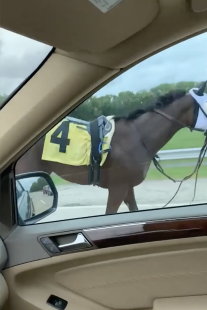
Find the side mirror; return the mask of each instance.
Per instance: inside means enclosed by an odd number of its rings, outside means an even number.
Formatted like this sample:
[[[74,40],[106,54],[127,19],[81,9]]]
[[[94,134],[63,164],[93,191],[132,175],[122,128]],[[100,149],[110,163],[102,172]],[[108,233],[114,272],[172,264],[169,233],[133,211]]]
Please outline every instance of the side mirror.
[[[56,188],[50,175],[44,172],[33,172],[29,173],[20,174],[15,176],[16,182],[16,200],[18,212],[19,221],[21,225],[25,225],[34,224],[34,223],[56,211],[58,202],[58,193]]]

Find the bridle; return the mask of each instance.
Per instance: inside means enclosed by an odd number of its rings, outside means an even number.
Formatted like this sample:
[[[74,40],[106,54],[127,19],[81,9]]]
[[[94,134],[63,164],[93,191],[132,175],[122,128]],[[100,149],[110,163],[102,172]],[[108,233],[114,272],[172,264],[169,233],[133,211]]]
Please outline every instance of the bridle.
[[[181,126],[183,128],[187,128],[191,131],[198,130],[193,127],[189,126],[187,126],[183,123],[175,118],[164,112],[159,109],[155,109],[152,111],[164,117],[170,121],[175,122]],[[194,120],[193,122],[195,126],[195,124],[197,119],[200,106],[199,106],[197,102],[193,97],[194,101]],[[205,113],[204,111],[203,113]],[[207,118],[207,115],[206,116]]]
[[[194,190],[194,194],[191,203],[193,202],[195,197],[196,191],[197,181],[198,177],[198,173],[204,159],[205,155],[207,151],[207,131],[201,130],[203,129],[194,128],[190,126],[187,126],[183,123],[159,109],[154,109],[153,112],[158,114],[164,117],[168,120],[172,122],[175,122],[181,126],[181,128],[189,128],[190,131],[199,131],[204,133],[205,138],[204,143],[200,151],[196,165],[192,173],[180,180],[176,180],[171,177],[164,172],[164,170],[160,164],[158,160],[159,156],[157,155],[153,157],[153,161],[154,165],[159,172],[172,181],[180,183],[178,187],[178,188],[173,196],[163,207],[163,208],[167,206],[175,197],[179,191],[184,181],[188,180],[189,179],[195,174],[196,174]],[[203,112],[207,119],[207,115],[203,109],[193,97],[194,101],[194,125],[198,117],[199,109]],[[148,151],[149,153],[149,151],[144,141],[142,141]],[[202,88],[203,86],[205,90],[205,88],[203,85]]]

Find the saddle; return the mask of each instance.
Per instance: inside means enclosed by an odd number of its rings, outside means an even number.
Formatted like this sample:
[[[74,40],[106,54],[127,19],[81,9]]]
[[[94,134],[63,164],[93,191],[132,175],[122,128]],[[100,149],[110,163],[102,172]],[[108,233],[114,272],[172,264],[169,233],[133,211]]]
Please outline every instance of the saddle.
[[[103,151],[99,151],[101,150],[101,145],[103,141],[104,136],[111,130],[112,126],[105,116],[101,116],[96,119],[90,122],[91,147],[91,160],[89,168],[90,169],[89,174],[89,184],[95,185],[99,186],[100,178],[100,167],[101,157],[103,153],[107,152],[111,149],[107,149]]]
[[[102,157],[102,154],[110,151],[110,146],[106,149],[101,151],[101,147],[103,142],[104,137],[110,132],[112,128],[111,122],[103,115],[99,117],[90,122],[89,122],[71,117],[66,117],[67,120],[78,125],[83,125],[85,126],[85,130],[87,130],[91,137],[91,153],[90,157],[89,174],[89,184],[95,186],[99,186],[100,180],[100,165]]]

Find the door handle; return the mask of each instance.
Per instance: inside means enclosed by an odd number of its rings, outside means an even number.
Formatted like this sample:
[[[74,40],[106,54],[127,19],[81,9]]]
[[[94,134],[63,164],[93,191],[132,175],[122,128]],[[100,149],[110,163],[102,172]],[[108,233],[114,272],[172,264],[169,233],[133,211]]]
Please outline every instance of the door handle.
[[[83,234],[79,233],[78,232],[76,240],[70,243],[58,245],[59,248],[62,249],[67,248],[65,247],[70,248],[79,248],[79,247],[83,248],[87,247],[91,247],[91,245],[88,241],[84,236]]]

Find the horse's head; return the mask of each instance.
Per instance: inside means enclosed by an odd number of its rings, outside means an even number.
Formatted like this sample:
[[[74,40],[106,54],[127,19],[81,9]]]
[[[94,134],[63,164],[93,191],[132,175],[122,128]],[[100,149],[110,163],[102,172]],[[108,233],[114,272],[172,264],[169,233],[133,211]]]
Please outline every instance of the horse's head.
[[[207,131],[207,94],[204,92],[207,84],[207,80],[201,84],[199,88],[192,88],[187,95],[185,91],[172,91],[168,93],[157,98],[154,104],[151,108],[151,110],[163,116],[169,120],[175,123],[180,124],[181,127],[189,127],[191,130],[196,129],[203,131]]]
[[[202,83],[199,88],[194,88],[190,89],[189,94],[194,100],[194,103],[198,108],[197,118],[195,124],[194,128],[202,131],[206,131],[207,129],[207,93],[205,93],[206,85],[207,85],[207,81],[206,81]]]
[[[206,81],[202,83],[199,88],[192,88],[189,92],[189,94],[193,97],[195,101],[199,106],[200,109],[203,110],[203,113],[206,114],[206,118],[207,116],[207,94],[205,93],[206,85],[207,85],[207,81]]]
[[[151,103],[140,109],[133,111],[127,116],[118,117],[114,117],[115,121],[123,119],[127,121],[133,121],[137,119],[144,114],[148,112],[155,112],[170,120],[173,124],[177,123],[181,127],[188,127],[192,129],[200,129],[203,131],[207,130],[207,94],[204,93],[207,84],[207,80],[206,82],[202,83],[199,88],[192,88],[187,95],[185,90],[174,90],[169,92],[154,99]],[[147,116],[152,118],[152,113]],[[202,118],[202,122],[200,122],[201,116]]]

